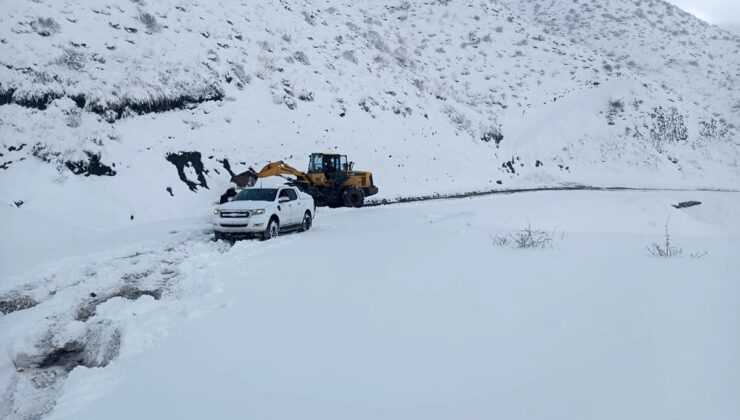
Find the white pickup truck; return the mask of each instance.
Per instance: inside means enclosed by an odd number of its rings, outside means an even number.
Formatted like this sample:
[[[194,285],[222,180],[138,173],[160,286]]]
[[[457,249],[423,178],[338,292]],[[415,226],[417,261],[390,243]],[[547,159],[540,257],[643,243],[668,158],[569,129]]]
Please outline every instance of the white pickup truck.
[[[229,202],[217,206],[214,210],[213,227],[216,240],[240,236],[259,236],[265,240],[277,237],[279,233],[292,230],[305,231],[310,229],[315,212],[315,205],[312,197],[291,186],[284,186],[275,188],[244,188]]]

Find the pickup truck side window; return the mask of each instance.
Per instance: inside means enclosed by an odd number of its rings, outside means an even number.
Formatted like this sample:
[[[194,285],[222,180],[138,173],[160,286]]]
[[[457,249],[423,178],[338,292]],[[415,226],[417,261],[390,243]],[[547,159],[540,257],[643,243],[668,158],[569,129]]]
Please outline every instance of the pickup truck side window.
[[[285,189],[287,190],[283,190],[292,202],[293,201],[298,199],[296,192],[292,189]]]

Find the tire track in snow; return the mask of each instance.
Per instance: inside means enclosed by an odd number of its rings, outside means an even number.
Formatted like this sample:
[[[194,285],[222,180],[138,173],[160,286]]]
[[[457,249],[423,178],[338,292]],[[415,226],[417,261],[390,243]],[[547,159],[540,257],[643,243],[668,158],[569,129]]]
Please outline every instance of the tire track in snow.
[[[217,289],[211,278],[203,274],[211,269],[209,262],[218,260],[232,248],[229,244],[213,242],[200,231],[175,239],[169,239],[145,246],[135,245],[122,249],[56,263],[38,273],[29,273],[31,280],[1,292],[0,340],[6,344],[7,355],[1,363],[15,371],[8,377],[0,378],[0,418],[37,419],[51,412],[69,374],[78,367],[95,368],[105,367],[124,353],[135,353],[167,330],[180,314],[197,311],[205,296]]]

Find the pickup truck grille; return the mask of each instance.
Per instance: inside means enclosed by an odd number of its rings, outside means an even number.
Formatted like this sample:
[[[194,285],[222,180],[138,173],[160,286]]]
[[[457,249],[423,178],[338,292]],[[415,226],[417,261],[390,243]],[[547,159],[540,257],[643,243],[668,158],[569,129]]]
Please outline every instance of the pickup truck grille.
[[[228,228],[243,228],[248,226],[248,224],[220,224],[221,227]]]
[[[222,211],[219,215],[223,218],[247,218],[251,215],[249,211]]]

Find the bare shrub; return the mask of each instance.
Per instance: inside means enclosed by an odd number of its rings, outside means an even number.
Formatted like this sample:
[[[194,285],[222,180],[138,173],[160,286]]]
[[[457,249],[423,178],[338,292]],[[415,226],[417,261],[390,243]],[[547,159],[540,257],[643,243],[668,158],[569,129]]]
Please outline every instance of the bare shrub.
[[[72,70],[79,71],[85,68],[86,58],[84,54],[75,50],[71,49],[65,49],[61,56],[57,58],[54,62],[54,64],[61,65],[66,67]]]
[[[155,16],[147,12],[141,12],[139,16],[140,21],[144,24],[149,32],[157,32],[160,30],[160,26]]]
[[[310,65],[310,62],[307,55],[302,51],[297,51],[293,54],[293,58],[300,63],[304,65]]]
[[[667,145],[687,142],[688,138],[688,130],[686,126],[685,117],[675,107],[665,108],[660,106],[653,109],[647,116],[649,119],[640,126],[636,125],[634,131],[634,137],[647,140],[654,146],[657,151],[663,153],[666,149]],[[647,135],[643,133],[647,131]]]
[[[442,110],[448,117],[450,121],[457,129],[465,131],[469,130],[471,126],[471,121],[462,113],[457,110],[451,106],[447,105]]]
[[[52,17],[46,18],[39,17],[37,20],[31,23],[32,28],[41,36],[47,37],[55,34],[60,32],[60,26]]]
[[[685,142],[688,138],[688,131],[684,120],[684,116],[674,107],[667,109],[663,109],[662,107],[655,108],[650,115],[653,121],[653,125],[650,129],[650,136],[651,140],[658,150],[662,150],[665,143],[674,143]]]
[[[524,229],[503,235],[498,234],[491,236],[493,245],[498,246],[513,246],[514,248],[525,249],[530,248],[543,249],[551,246],[554,239],[558,239],[556,230],[549,232],[542,229],[533,227],[530,223]],[[565,235],[561,233],[559,239]]]
[[[672,257],[676,257],[684,255],[684,249],[677,247],[672,244],[669,229],[669,218],[666,222],[665,227],[664,241],[661,243],[655,242],[646,247],[649,253],[654,256],[667,258]],[[700,251],[698,252],[690,252],[689,256],[693,258],[702,258],[709,253],[705,251]]]
[[[306,11],[302,11],[302,16],[303,14],[304,19],[309,25],[314,26],[316,25],[316,21],[317,17],[312,13],[310,13]]]
[[[647,247],[649,253],[654,256],[665,257],[672,257],[679,256],[683,254],[683,249],[672,246],[669,231],[668,222],[667,220],[665,226],[665,230],[664,243],[659,243],[655,242],[651,244]]]
[[[240,88],[247,84],[251,83],[251,75],[247,74],[242,64],[237,63],[233,65],[233,72],[238,80],[238,84],[237,84]]]
[[[625,106],[623,99],[611,99],[608,103],[608,112],[606,117],[608,125],[615,125],[615,118],[623,112],[624,112]]]
[[[347,50],[342,53],[343,58],[355,64],[358,64],[358,59],[355,54],[354,50]]]
[[[302,101],[306,101],[310,102],[314,100],[314,96],[313,92],[304,90],[304,91],[299,92],[298,97],[298,99]]]
[[[729,141],[731,138],[731,130],[729,125],[723,120],[716,120],[711,117],[709,121],[700,121],[700,135],[703,140],[710,141]]]

